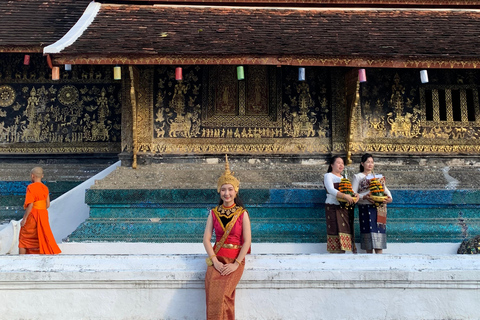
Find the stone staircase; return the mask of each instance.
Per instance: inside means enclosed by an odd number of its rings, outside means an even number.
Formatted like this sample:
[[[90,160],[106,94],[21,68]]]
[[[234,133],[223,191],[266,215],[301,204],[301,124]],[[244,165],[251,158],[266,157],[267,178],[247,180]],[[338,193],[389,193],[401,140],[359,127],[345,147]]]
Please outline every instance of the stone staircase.
[[[225,168],[221,158],[210,158],[203,161],[176,163],[154,163],[133,169],[126,167],[119,167],[103,180],[97,182],[86,194],[86,201],[90,208],[90,217],[66,240],[72,242],[201,242],[205,222],[209,209],[218,203],[219,198],[216,192],[216,180]],[[480,192],[474,183],[479,174],[477,163],[441,162],[419,161],[415,164],[381,159],[376,162],[376,169],[387,177],[387,182],[395,201],[389,205],[388,242],[459,242],[466,237],[480,233]],[[323,185],[323,175],[328,170],[323,160],[307,160],[284,162],[265,159],[235,159],[230,161],[230,168],[241,181],[240,195],[248,210],[252,221],[253,242],[266,242],[321,243],[326,242],[326,228],[324,214],[325,191]],[[347,169],[352,174],[358,170],[356,165]],[[356,235],[359,241],[358,222]]]

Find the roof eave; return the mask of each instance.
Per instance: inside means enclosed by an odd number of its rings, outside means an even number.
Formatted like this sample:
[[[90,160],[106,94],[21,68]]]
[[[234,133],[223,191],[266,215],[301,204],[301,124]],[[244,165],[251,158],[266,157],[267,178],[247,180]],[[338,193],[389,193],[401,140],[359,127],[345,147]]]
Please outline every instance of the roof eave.
[[[426,68],[449,69],[473,69],[480,68],[480,57],[422,56],[358,56],[354,55],[346,56],[302,56],[298,55],[294,56],[274,55],[253,55],[249,56],[243,55],[205,55],[201,56],[185,55],[134,55],[130,56],[109,54],[111,55],[94,55],[82,54],[78,55],[70,54],[53,55],[53,64],[126,65],[264,65],[287,66],[302,66],[307,67],[311,66],[340,67],[359,67],[366,68],[370,67],[381,68]]]

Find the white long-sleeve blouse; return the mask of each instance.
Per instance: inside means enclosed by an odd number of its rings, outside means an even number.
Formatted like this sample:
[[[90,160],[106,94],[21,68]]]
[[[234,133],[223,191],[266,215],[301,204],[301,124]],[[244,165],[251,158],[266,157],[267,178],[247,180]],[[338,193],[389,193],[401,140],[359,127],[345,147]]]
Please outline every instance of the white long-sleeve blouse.
[[[360,172],[360,173],[355,174],[352,180],[352,188],[355,193],[358,193],[360,198],[357,204],[372,204],[368,200],[364,200],[363,197],[368,194],[370,193],[369,184],[370,184],[369,179],[365,178],[367,177],[364,173]],[[388,197],[392,197],[391,193],[388,189],[385,184],[383,184],[384,190],[384,194],[390,196]]]
[[[338,205],[340,204],[337,199],[337,193],[339,192],[334,186],[335,183],[339,183],[341,182],[341,178],[330,172],[331,173],[326,173],[324,176],[324,185],[326,189],[327,193],[327,195],[325,203],[327,204],[331,204]]]

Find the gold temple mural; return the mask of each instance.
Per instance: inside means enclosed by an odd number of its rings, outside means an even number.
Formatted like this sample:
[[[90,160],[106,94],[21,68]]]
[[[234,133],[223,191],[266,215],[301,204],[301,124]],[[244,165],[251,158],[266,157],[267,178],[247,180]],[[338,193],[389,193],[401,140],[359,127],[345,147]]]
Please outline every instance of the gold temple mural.
[[[367,151],[374,152],[401,153],[442,153],[446,154],[459,153],[476,153],[480,150],[478,138],[480,131],[480,109],[478,88],[479,72],[475,70],[429,70],[430,83],[421,84],[417,70],[374,69],[369,71],[369,82],[361,84],[361,101],[353,113],[359,124],[354,131],[354,141],[353,146],[354,152],[359,153]]]
[[[112,80],[109,70],[101,67],[85,67],[73,66],[71,71],[63,71],[61,80],[55,81],[50,79],[49,69],[42,55],[32,55],[30,65],[23,65],[23,56],[15,55],[6,55],[0,62],[0,152],[45,153],[56,152],[60,153],[109,152],[118,152],[120,148],[121,132],[121,102],[120,97],[121,85]]]
[[[282,68],[263,66],[246,66],[246,80],[242,81],[237,80],[235,66],[183,66],[183,81],[175,81],[175,68],[168,66],[158,66],[153,69],[139,68],[143,79],[148,79],[151,75],[147,70],[153,70],[152,85],[138,86],[144,93],[143,100],[139,98],[139,104],[148,105],[148,87],[153,88],[151,95],[153,99],[152,128],[147,125],[139,126],[139,134],[144,135],[146,139],[139,143],[139,151],[144,152],[173,154],[180,153],[246,153],[250,154],[301,153],[327,153],[331,151],[330,111],[332,102],[328,72],[320,69],[312,69],[310,81],[300,82],[297,78],[297,68]],[[137,119],[148,119],[147,108],[143,108],[143,114],[137,114]],[[147,142],[149,129],[152,138]]]
[[[237,80],[235,66],[207,65],[183,66],[183,80],[175,81],[175,68],[171,66],[137,66],[138,78],[135,82],[135,94],[130,97],[131,87],[128,72],[124,72],[122,81],[112,80],[112,68],[108,66],[72,66],[72,71],[62,70],[60,81],[52,81],[50,71],[42,55],[32,55],[30,66],[23,65],[22,55],[5,54],[0,64],[0,151],[7,153],[65,153],[132,152],[134,147],[137,152],[154,155],[169,154],[215,154],[224,153],[247,154],[317,154],[344,153],[347,149],[355,154],[366,152],[380,152],[392,154],[472,154],[480,152],[480,107],[478,86],[480,75],[478,70],[429,70],[430,83],[421,84],[417,69],[368,69],[368,82],[359,85],[359,101],[353,105],[352,118],[348,120],[345,80],[347,69],[312,67],[306,70],[306,81],[298,81],[298,68],[285,66],[245,66],[245,80]],[[131,105],[131,99],[135,99],[135,110]],[[353,135],[348,139],[347,131]]]

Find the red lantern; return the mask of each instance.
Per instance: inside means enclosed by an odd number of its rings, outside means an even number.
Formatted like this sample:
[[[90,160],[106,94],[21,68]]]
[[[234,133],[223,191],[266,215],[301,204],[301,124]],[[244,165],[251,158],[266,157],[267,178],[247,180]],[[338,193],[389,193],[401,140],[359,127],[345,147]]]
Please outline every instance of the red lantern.
[[[175,79],[178,80],[183,80],[182,72],[182,68],[181,67],[177,67],[175,70]]]
[[[29,65],[30,61],[30,55],[24,55],[24,65]]]

